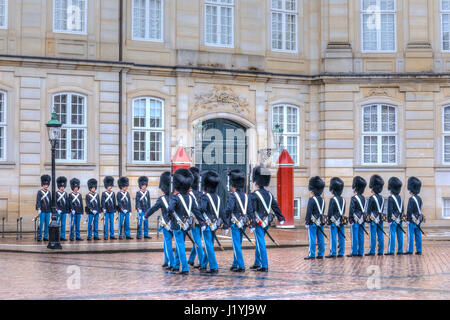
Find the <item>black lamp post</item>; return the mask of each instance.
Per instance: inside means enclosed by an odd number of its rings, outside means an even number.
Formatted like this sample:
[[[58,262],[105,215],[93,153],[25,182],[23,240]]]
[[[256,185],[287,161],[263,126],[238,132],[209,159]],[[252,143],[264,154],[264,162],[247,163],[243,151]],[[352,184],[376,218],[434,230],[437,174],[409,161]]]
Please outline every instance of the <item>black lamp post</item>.
[[[56,142],[60,139],[61,133],[61,128],[62,124],[58,121],[57,116],[55,109],[53,109],[51,120],[46,124],[49,140],[51,145],[52,155],[52,202],[51,207],[52,213],[51,218],[51,222],[49,226],[49,243],[47,248],[52,249],[62,249],[60,241],[60,225],[57,220],[56,211],[56,186],[55,163],[55,156]]]
[[[201,176],[202,174],[203,151],[202,149],[203,147],[203,126],[202,121],[198,121],[197,123],[193,125],[194,132],[195,138],[195,144],[199,143],[198,144],[198,148],[196,150],[194,146],[194,150],[196,151],[195,157],[196,161],[199,165],[199,185],[198,183],[199,190],[197,191],[201,192],[202,186]]]

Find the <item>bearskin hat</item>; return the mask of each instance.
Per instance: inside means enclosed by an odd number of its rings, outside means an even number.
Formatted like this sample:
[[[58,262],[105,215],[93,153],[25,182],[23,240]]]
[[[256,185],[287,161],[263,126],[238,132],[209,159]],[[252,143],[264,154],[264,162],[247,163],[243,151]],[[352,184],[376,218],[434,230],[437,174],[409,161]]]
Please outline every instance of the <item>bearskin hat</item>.
[[[220,180],[219,176],[215,171],[209,170],[202,175],[203,186],[204,190],[208,193],[215,193]]]
[[[269,186],[271,177],[270,170],[264,167],[258,166],[253,169],[253,182],[257,184],[258,186],[262,187]]]
[[[114,178],[111,176],[106,176],[103,181],[104,182],[104,186],[106,189],[110,186],[113,187],[114,185]]]
[[[163,192],[164,193],[168,195],[169,193],[170,195],[170,172],[168,171],[164,172],[163,172],[160,177],[159,187]]]
[[[408,180],[408,187],[407,185],[408,190],[414,194],[415,195],[419,194],[421,189],[422,183],[418,178],[414,177],[410,177]]]
[[[369,186],[369,188],[373,190],[377,194],[382,192],[384,184],[384,181],[381,176],[377,175],[373,175],[370,179]]]
[[[67,185],[67,178],[63,176],[61,176],[57,178],[56,183],[57,181],[57,186],[58,188],[63,187],[65,188]]]
[[[230,182],[231,186],[239,190],[244,188],[246,179],[245,173],[238,169],[234,169],[229,172]]]
[[[388,181],[388,190],[389,190],[394,194],[399,194],[401,190],[402,184],[401,180],[396,177],[391,177]]]
[[[129,179],[126,177],[121,177],[118,179],[118,183],[119,189],[122,189],[124,187],[128,187],[129,185]]]
[[[357,190],[355,191],[359,194],[363,194],[367,185],[367,183],[365,179],[359,176],[355,176],[353,179],[352,189]]]
[[[193,175],[190,170],[182,168],[176,170],[173,176],[173,186],[177,191],[181,193],[187,193],[192,184],[194,179]]]
[[[80,186],[80,180],[76,178],[74,178],[70,180],[70,185],[72,190],[74,190],[77,186],[79,190]]]
[[[92,178],[93,179],[89,179],[88,182],[87,181],[89,191],[93,188],[97,189],[97,187],[98,183],[96,179]]]
[[[333,177],[330,181],[329,191],[336,196],[340,196],[342,193],[344,187],[344,183],[343,180],[337,177]]]
[[[50,176],[46,174],[47,175],[42,175],[41,178],[41,186],[46,185],[50,185],[51,179],[51,177]]]
[[[138,178],[138,182],[139,188],[142,188],[143,184],[144,185],[148,186],[148,178],[146,176],[142,176]]]
[[[325,182],[318,176],[317,176],[310,178],[308,188],[308,190],[313,192],[315,194],[313,195],[319,196],[321,195],[325,186]]]
[[[191,184],[192,189],[196,190],[198,189],[199,179],[199,169],[196,167],[190,167],[189,169],[193,176],[193,181],[192,186]]]

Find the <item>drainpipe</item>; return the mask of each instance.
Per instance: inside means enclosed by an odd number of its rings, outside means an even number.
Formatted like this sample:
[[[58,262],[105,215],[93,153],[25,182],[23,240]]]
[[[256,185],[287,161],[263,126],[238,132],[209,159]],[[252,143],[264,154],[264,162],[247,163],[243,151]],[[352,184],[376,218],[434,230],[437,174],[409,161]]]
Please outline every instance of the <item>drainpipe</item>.
[[[119,137],[118,141],[119,147],[119,177],[123,176],[122,175],[122,169],[123,165],[122,160],[123,156],[123,152],[122,125],[123,127],[122,114],[123,109],[122,106],[122,87],[123,69],[121,68],[119,72],[119,130]],[[119,62],[123,62],[123,0],[120,0],[119,17]]]

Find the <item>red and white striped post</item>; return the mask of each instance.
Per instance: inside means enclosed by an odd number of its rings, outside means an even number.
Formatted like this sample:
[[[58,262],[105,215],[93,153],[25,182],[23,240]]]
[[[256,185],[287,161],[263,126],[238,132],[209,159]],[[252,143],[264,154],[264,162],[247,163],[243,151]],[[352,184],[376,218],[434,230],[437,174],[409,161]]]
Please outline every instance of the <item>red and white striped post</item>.
[[[294,198],[293,196],[294,192],[294,188],[293,171],[294,163],[291,157],[285,148],[280,155],[277,163],[279,167],[277,173],[277,200],[285,220],[284,224],[281,226],[277,219],[276,223],[277,228],[294,228]]]
[[[172,164],[172,173],[173,173],[178,169],[183,168],[188,169],[192,166],[192,161],[182,146],[180,146],[177,150],[174,156],[173,156],[171,160]]]

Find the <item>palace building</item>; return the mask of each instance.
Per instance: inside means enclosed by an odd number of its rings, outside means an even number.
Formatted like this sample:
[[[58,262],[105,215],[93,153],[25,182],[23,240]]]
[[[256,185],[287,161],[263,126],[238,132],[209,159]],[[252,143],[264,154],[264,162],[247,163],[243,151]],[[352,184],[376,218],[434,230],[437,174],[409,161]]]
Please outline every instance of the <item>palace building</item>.
[[[36,193],[40,186],[40,175],[51,172],[51,151],[45,126],[54,107],[63,128],[56,155],[56,174],[81,179],[81,193],[87,193],[87,179],[99,179],[99,191],[103,191],[103,178],[110,174],[117,180],[122,175],[130,178],[130,192],[133,198],[138,188],[137,180],[140,175],[149,175],[152,203],[158,196],[159,175],[170,168],[170,161],[179,145],[185,146],[197,166],[201,158],[197,153],[194,126],[200,122],[210,130],[203,135],[203,151],[212,143],[223,146],[223,152],[214,152],[215,162],[203,166],[215,169],[224,177],[229,168],[248,170],[249,165],[259,163],[267,148],[274,148],[273,128],[277,125],[283,129],[282,143],[294,161],[294,203],[298,224],[303,224],[308,195],[308,178],[319,174],[327,183],[325,197],[329,198],[328,183],[333,176],[340,176],[346,184],[344,195],[348,201],[352,194],[351,181],[356,174],[368,179],[378,173],[386,180],[383,196],[388,197],[387,180],[395,175],[404,182],[402,195],[407,202],[406,180],[412,175],[422,179],[423,211],[429,222],[444,223],[450,216],[450,0],[71,0],[0,0],[0,217],[6,217],[9,230],[15,228],[16,217],[24,217],[24,231],[33,229]],[[272,173],[271,191],[276,194],[276,150],[266,163]]]

